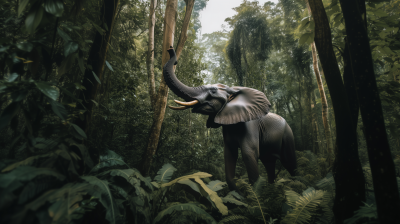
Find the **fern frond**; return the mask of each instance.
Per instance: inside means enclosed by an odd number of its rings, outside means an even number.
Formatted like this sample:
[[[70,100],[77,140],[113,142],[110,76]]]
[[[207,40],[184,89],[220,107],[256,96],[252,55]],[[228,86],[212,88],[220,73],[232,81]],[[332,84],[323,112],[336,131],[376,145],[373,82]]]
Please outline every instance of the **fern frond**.
[[[252,188],[253,192],[258,196],[256,197],[260,197],[262,193],[266,186],[267,182],[266,178],[265,178],[261,176],[260,175],[256,182],[252,185]]]
[[[320,189],[330,191],[334,191],[335,189],[335,182],[333,177],[331,173],[330,172],[327,176],[316,183],[316,187],[318,187]]]
[[[248,193],[249,193],[247,197],[252,201],[257,202],[258,206],[263,218],[265,223],[267,223],[266,222],[259,199],[257,194],[253,189],[250,184],[246,183],[244,180],[240,179],[237,182],[245,188]],[[261,177],[257,180],[261,182],[256,185],[256,188],[258,190],[257,188],[261,188],[259,187],[262,186],[263,179],[262,181]],[[260,191],[261,193],[261,190]]]
[[[366,205],[359,207],[361,208],[354,212],[354,216],[344,221],[344,224],[356,224],[361,222],[364,223],[370,223],[365,221],[377,221],[378,219],[377,209],[376,204],[370,205],[363,203]]]
[[[319,217],[319,222],[318,220],[317,224],[328,224],[332,223],[334,216],[332,209],[333,203],[333,195],[328,192],[326,192],[322,198],[321,206],[322,210],[323,213],[321,217]]]
[[[309,193],[307,193],[303,196],[299,196],[297,202],[296,200],[295,206],[292,212],[285,216],[285,217],[282,221],[282,223],[293,224],[304,224],[309,223],[312,217],[315,213],[318,207],[322,201],[322,197],[323,197],[325,192],[320,190],[316,191],[313,191]],[[295,192],[293,191],[287,191],[287,196],[288,194],[293,196]],[[293,204],[294,196],[289,203],[289,205]]]

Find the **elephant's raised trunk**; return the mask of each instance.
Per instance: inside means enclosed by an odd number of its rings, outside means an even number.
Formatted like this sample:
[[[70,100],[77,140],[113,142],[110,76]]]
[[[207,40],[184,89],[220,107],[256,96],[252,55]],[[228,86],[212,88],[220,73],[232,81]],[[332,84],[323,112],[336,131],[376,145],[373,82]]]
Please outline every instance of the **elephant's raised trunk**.
[[[178,80],[174,73],[174,66],[177,62],[176,59],[176,55],[174,50],[172,47],[167,51],[170,55],[170,60],[164,65],[163,72],[164,79],[169,88],[178,96],[182,98],[186,101],[192,101],[188,103],[180,102],[182,103],[178,103],[184,106],[185,107],[179,107],[179,109],[185,109],[190,107],[188,106],[192,106],[197,103],[196,97],[200,95],[202,92],[204,88],[203,86],[197,87],[189,87],[182,83]],[[171,108],[170,106],[171,109],[178,109],[175,107]]]

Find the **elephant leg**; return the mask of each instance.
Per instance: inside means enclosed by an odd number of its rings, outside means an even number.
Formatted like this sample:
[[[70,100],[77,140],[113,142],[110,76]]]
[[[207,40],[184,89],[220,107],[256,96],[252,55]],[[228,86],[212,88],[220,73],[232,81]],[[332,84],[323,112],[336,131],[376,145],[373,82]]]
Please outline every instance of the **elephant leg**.
[[[281,162],[285,169],[287,169],[291,176],[296,176],[297,162],[295,151],[294,138],[291,130],[289,126],[286,123],[286,128],[284,136],[282,141],[282,145],[280,159],[281,157]]]
[[[225,144],[224,151],[225,169],[226,181],[230,190],[234,190],[238,191],[234,180],[235,174],[236,165],[238,157],[238,147],[236,146],[237,147],[234,146]]]
[[[257,156],[258,149],[254,149],[254,147],[243,147],[242,150],[242,157],[245,164],[249,180],[250,184],[252,184],[257,181],[258,177],[259,179],[258,160],[258,154]]]
[[[276,157],[275,157],[271,155],[264,155],[261,157],[260,158],[263,164],[266,169],[268,177],[268,182],[273,184],[276,177],[275,176],[275,171]]]

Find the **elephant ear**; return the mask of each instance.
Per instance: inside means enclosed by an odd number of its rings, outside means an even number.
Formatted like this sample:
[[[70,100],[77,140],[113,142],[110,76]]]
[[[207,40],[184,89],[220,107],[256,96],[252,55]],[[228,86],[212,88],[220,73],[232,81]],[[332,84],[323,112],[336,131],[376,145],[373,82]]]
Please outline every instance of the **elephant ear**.
[[[226,103],[224,107],[219,111],[215,117],[214,122],[218,124],[228,125],[231,124],[235,124],[241,122],[245,122],[253,120],[258,119],[268,113],[271,105],[264,93],[255,89],[244,87],[233,87],[231,88],[237,91],[234,98],[230,102]]]

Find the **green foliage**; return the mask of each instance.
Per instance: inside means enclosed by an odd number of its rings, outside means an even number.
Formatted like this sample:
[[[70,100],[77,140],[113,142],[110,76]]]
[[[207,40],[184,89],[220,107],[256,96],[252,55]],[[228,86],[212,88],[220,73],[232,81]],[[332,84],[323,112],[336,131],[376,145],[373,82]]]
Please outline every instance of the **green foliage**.
[[[170,164],[164,164],[162,168],[159,170],[157,174],[158,174],[154,179],[154,181],[165,183],[170,181],[173,174],[177,169]]]
[[[369,205],[365,203],[364,202],[365,205],[360,207],[360,209],[356,211],[354,216],[351,218],[344,221],[345,224],[367,223],[369,224],[378,223],[378,218],[376,205]]]
[[[320,190],[314,191],[316,190],[304,194],[304,196],[299,196],[296,192],[288,190],[290,191],[286,191],[287,198],[288,200],[288,204],[294,208],[292,212],[287,215],[282,221],[282,223],[310,223],[312,217],[316,215],[317,210],[321,203],[325,192]]]
[[[197,223],[198,220],[202,220],[208,223],[215,224],[217,223],[212,216],[194,204],[188,203],[184,203],[186,204],[179,204],[173,205],[162,211],[154,218],[153,224],[160,222],[165,216],[170,215],[175,212],[182,211],[191,211],[190,215],[192,215],[193,216],[189,218]]]

